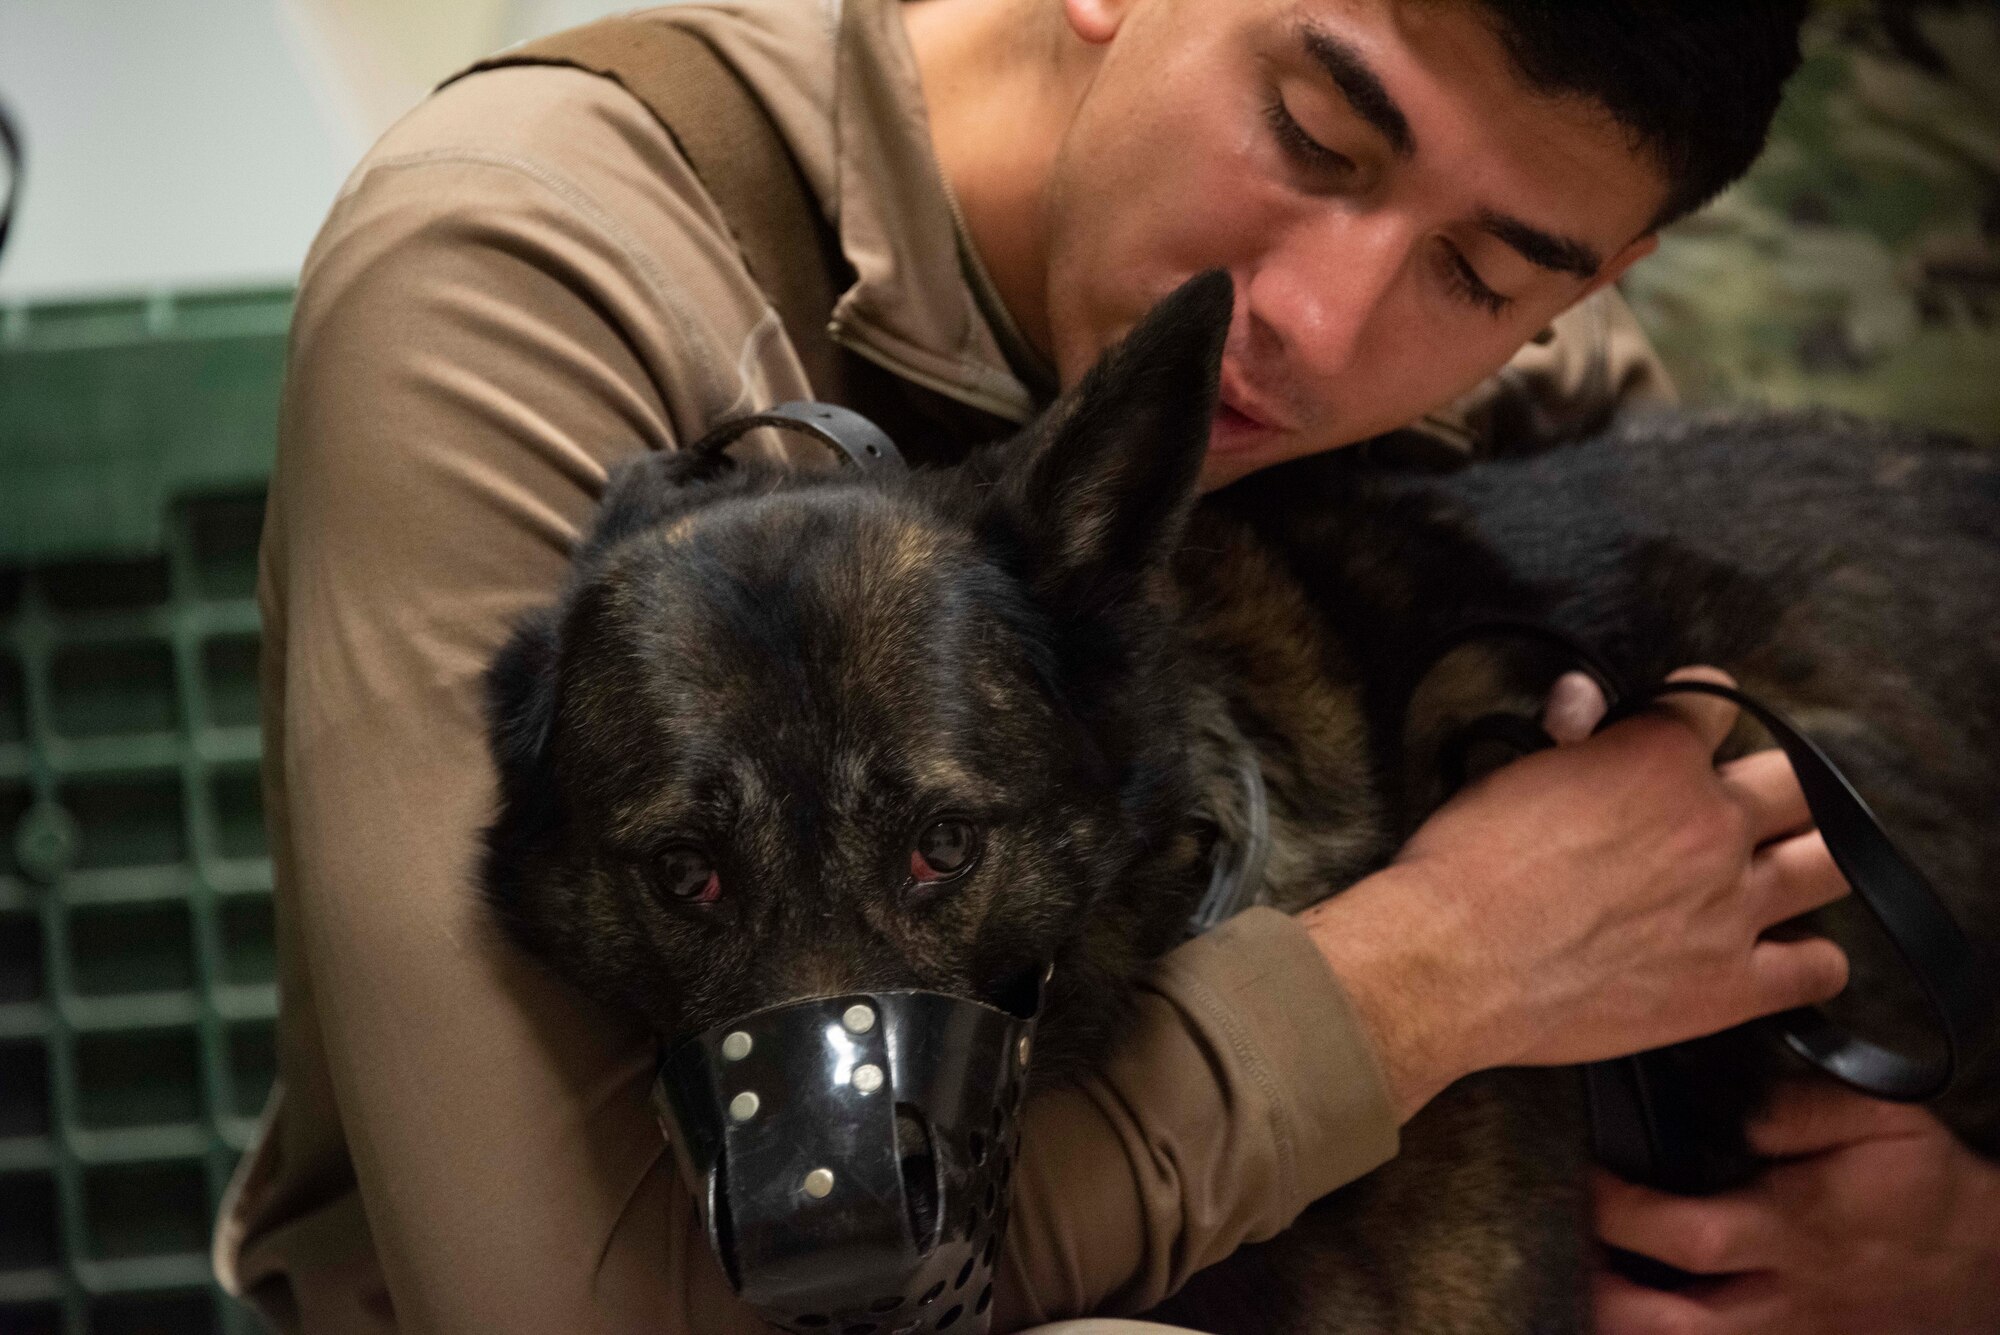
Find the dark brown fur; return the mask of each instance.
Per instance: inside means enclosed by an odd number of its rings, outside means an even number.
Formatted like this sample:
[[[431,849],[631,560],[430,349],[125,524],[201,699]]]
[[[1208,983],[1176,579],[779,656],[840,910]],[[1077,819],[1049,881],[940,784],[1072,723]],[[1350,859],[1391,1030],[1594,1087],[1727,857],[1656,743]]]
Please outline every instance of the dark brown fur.
[[[750,470],[706,476],[684,459],[646,460],[618,478],[561,605],[524,626],[489,677],[503,807],[489,834],[486,893],[520,943],[586,992],[641,1016],[665,1038],[800,995],[903,985],[986,996],[1034,961],[1057,963],[1035,1074],[1059,1080],[1097,1060],[1117,1034],[1133,977],[1176,939],[1205,876],[1204,843],[1241,826],[1230,748],[1247,739],[1270,787],[1275,844],[1264,889],[1272,903],[1294,909],[1377,868],[1440,796],[1432,751],[1453,722],[1501,706],[1529,709],[1559,665],[1533,650],[1466,650],[1421,693],[1407,737],[1395,708],[1433,636],[1468,613],[1535,614],[1595,644],[1637,680],[1689,661],[1719,662],[1818,733],[1985,942],[2000,940],[1999,772],[2000,467],[1965,446],[1826,419],[1667,423],[1538,460],[1441,477],[1328,457],[1251,480],[1189,514],[1231,298],[1216,274],[1183,289],[1024,437],[940,474],[800,478]],[[1456,1085],[1409,1125],[1399,1159],[1313,1208],[1287,1234],[1200,1275],[1169,1313],[1212,1330],[1439,1334],[1582,1330],[1584,1135],[1574,1073],[1498,1071]],[[1729,1140],[1775,1068],[1767,1047],[1735,1034],[1687,1050],[1688,1085],[1711,1107],[1720,1173],[1741,1155]],[[985,839],[975,871],[936,893],[907,883],[910,839],[942,811],[978,821]],[[661,848],[693,840],[712,850],[724,896],[699,908],[669,901],[650,873]],[[2000,1119],[1990,1061],[1941,1113],[1990,1153]],[[1908,1000],[1858,941],[1857,1006],[1892,1029]]]
[[[702,479],[686,458],[646,459],[616,479],[561,605],[521,627],[488,678],[504,804],[487,840],[486,894],[519,941],[583,990],[674,1036],[788,997],[899,986],[987,996],[1035,962],[1057,963],[1036,1067],[1046,1076],[1095,1058],[1118,1028],[1134,974],[1178,938],[1196,887],[1195,788],[1187,753],[1191,691],[1174,644],[1166,558],[1191,506],[1197,453],[1153,469],[1132,443],[1169,438],[1180,420],[1204,421],[1214,376],[1187,375],[1220,348],[1219,330],[1162,326],[1098,378],[1145,399],[1136,416],[1113,419],[1105,395],[1072,398],[1013,449],[952,472],[921,474],[889,484],[845,472],[811,479],[750,470]],[[905,884],[913,836],[944,812],[974,818],[985,832],[979,865],[941,894]],[[648,874],[660,848],[688,841],[712,849],[725,888],[718,904],[698,908],[667,902]]]

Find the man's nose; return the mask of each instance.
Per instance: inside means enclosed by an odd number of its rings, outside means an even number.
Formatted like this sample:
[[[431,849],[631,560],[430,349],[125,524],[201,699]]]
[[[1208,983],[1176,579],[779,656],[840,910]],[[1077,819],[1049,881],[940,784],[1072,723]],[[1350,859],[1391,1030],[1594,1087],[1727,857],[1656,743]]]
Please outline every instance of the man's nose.
[[[1368,334],[1410,262],[1416,238],[1413,229],[1392,213],[1325,215],[1288,228],[1260,260],[1247,285],[1246,302],[1251,341],[1274,342],[1278,347],[1262,351],[1279,353],[1299,377],[1312,383],[1331,379],[1350,369]]]

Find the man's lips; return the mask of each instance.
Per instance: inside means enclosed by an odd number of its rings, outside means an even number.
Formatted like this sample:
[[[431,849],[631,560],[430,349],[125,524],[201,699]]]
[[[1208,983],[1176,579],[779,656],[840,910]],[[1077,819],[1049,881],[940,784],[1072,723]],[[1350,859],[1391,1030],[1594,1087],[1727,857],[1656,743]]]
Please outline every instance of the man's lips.
[[[1289,415],[1268,398],[1256,392],[1226,363],[1221,374],[1219,389],[1219,406],[1242,418],[1251,426],[1270,431],[1288,431],[1296,429]]]
[[[1229,367],[1225,365],[1210,434],[1209,450],[1215,454],[1229,454],[1254,448],[1270,441],[1273,436],[1292,429],[1288,416],[1272,406],[1269,401],[1250,391]]]

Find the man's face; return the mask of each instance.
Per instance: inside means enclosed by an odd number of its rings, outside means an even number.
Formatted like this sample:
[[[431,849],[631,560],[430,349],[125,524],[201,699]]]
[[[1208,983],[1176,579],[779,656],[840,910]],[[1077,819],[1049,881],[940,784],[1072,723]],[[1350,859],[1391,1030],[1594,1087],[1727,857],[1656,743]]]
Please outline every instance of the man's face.
[[[1047,211],[1049,339],[1063,383],[1073,383],[1097,355],[1183,279],[1211,266],[1230,270],[1238,291],[1204,481],[1214,487],[1258,468],[1404,426],[1483,380],[1556,315],[1652,248],[1646,227],[1665,196],[1664,178],[1597,104],[1541,98],[1523,87],[1476,5],[1453,0],[1066,0],[1070,21],[1102,54],[1055,160]]]

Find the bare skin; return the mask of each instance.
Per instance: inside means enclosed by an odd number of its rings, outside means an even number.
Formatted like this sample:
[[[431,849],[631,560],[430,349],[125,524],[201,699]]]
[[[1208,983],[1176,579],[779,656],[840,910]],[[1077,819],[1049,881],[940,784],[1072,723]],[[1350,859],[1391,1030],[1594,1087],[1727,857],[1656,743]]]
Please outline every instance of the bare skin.
[[[1178,282],[1207,267],[1228,267],[1239,293],[1203,484],[1216,488],[1257,469],[1404,425],[1490,375],[1553,317],[1651,252],[1664,179],[1596,106],[1528,93],[1471,6],[1391,0],[917,0],[902,7],[923,82],[938,159],[1008,308],[1067,383]],[[1436,814],[1389,869],[1303,917],[1371,1029],[1405,1119],[1457,1077],[1496,1065],[1580,1062],[1679,1041],[1834,995],[1846,982],[1846,959],[1828,941],[1765,941],[1769,926],[1847,893],[1784,761],[1774,754],[1714,765],[1731,714],[1710,700],[1676,704],[1589,736],[1602,706],[1572,684],[1551,702],[1550,726],[1571,743],[1497,772]],[[1923,1111],[1863,1115],[1849,1110],[1852,1134],[1810,1146],[1750,1197],[1687,1201],[1610,1188],[1600,1194],[1605,1236],[1662,1258],[1756,1210],[1768,1247],[1717,1251],[1715,1291],[1692,1298],[1606,1283],[1597,1306],[1607,1332],[1846,1329],[1958,1330],[1938,1312],[1987,1312],[2000,1205],[1992,1174]],[[1944,1296],[1917,1304],[1895,1258]],[[1946,1168],[1971,1184],[1926,1205]],[[1775,1137],[1797,1130],[1797,1108],[1780,1105]]]

